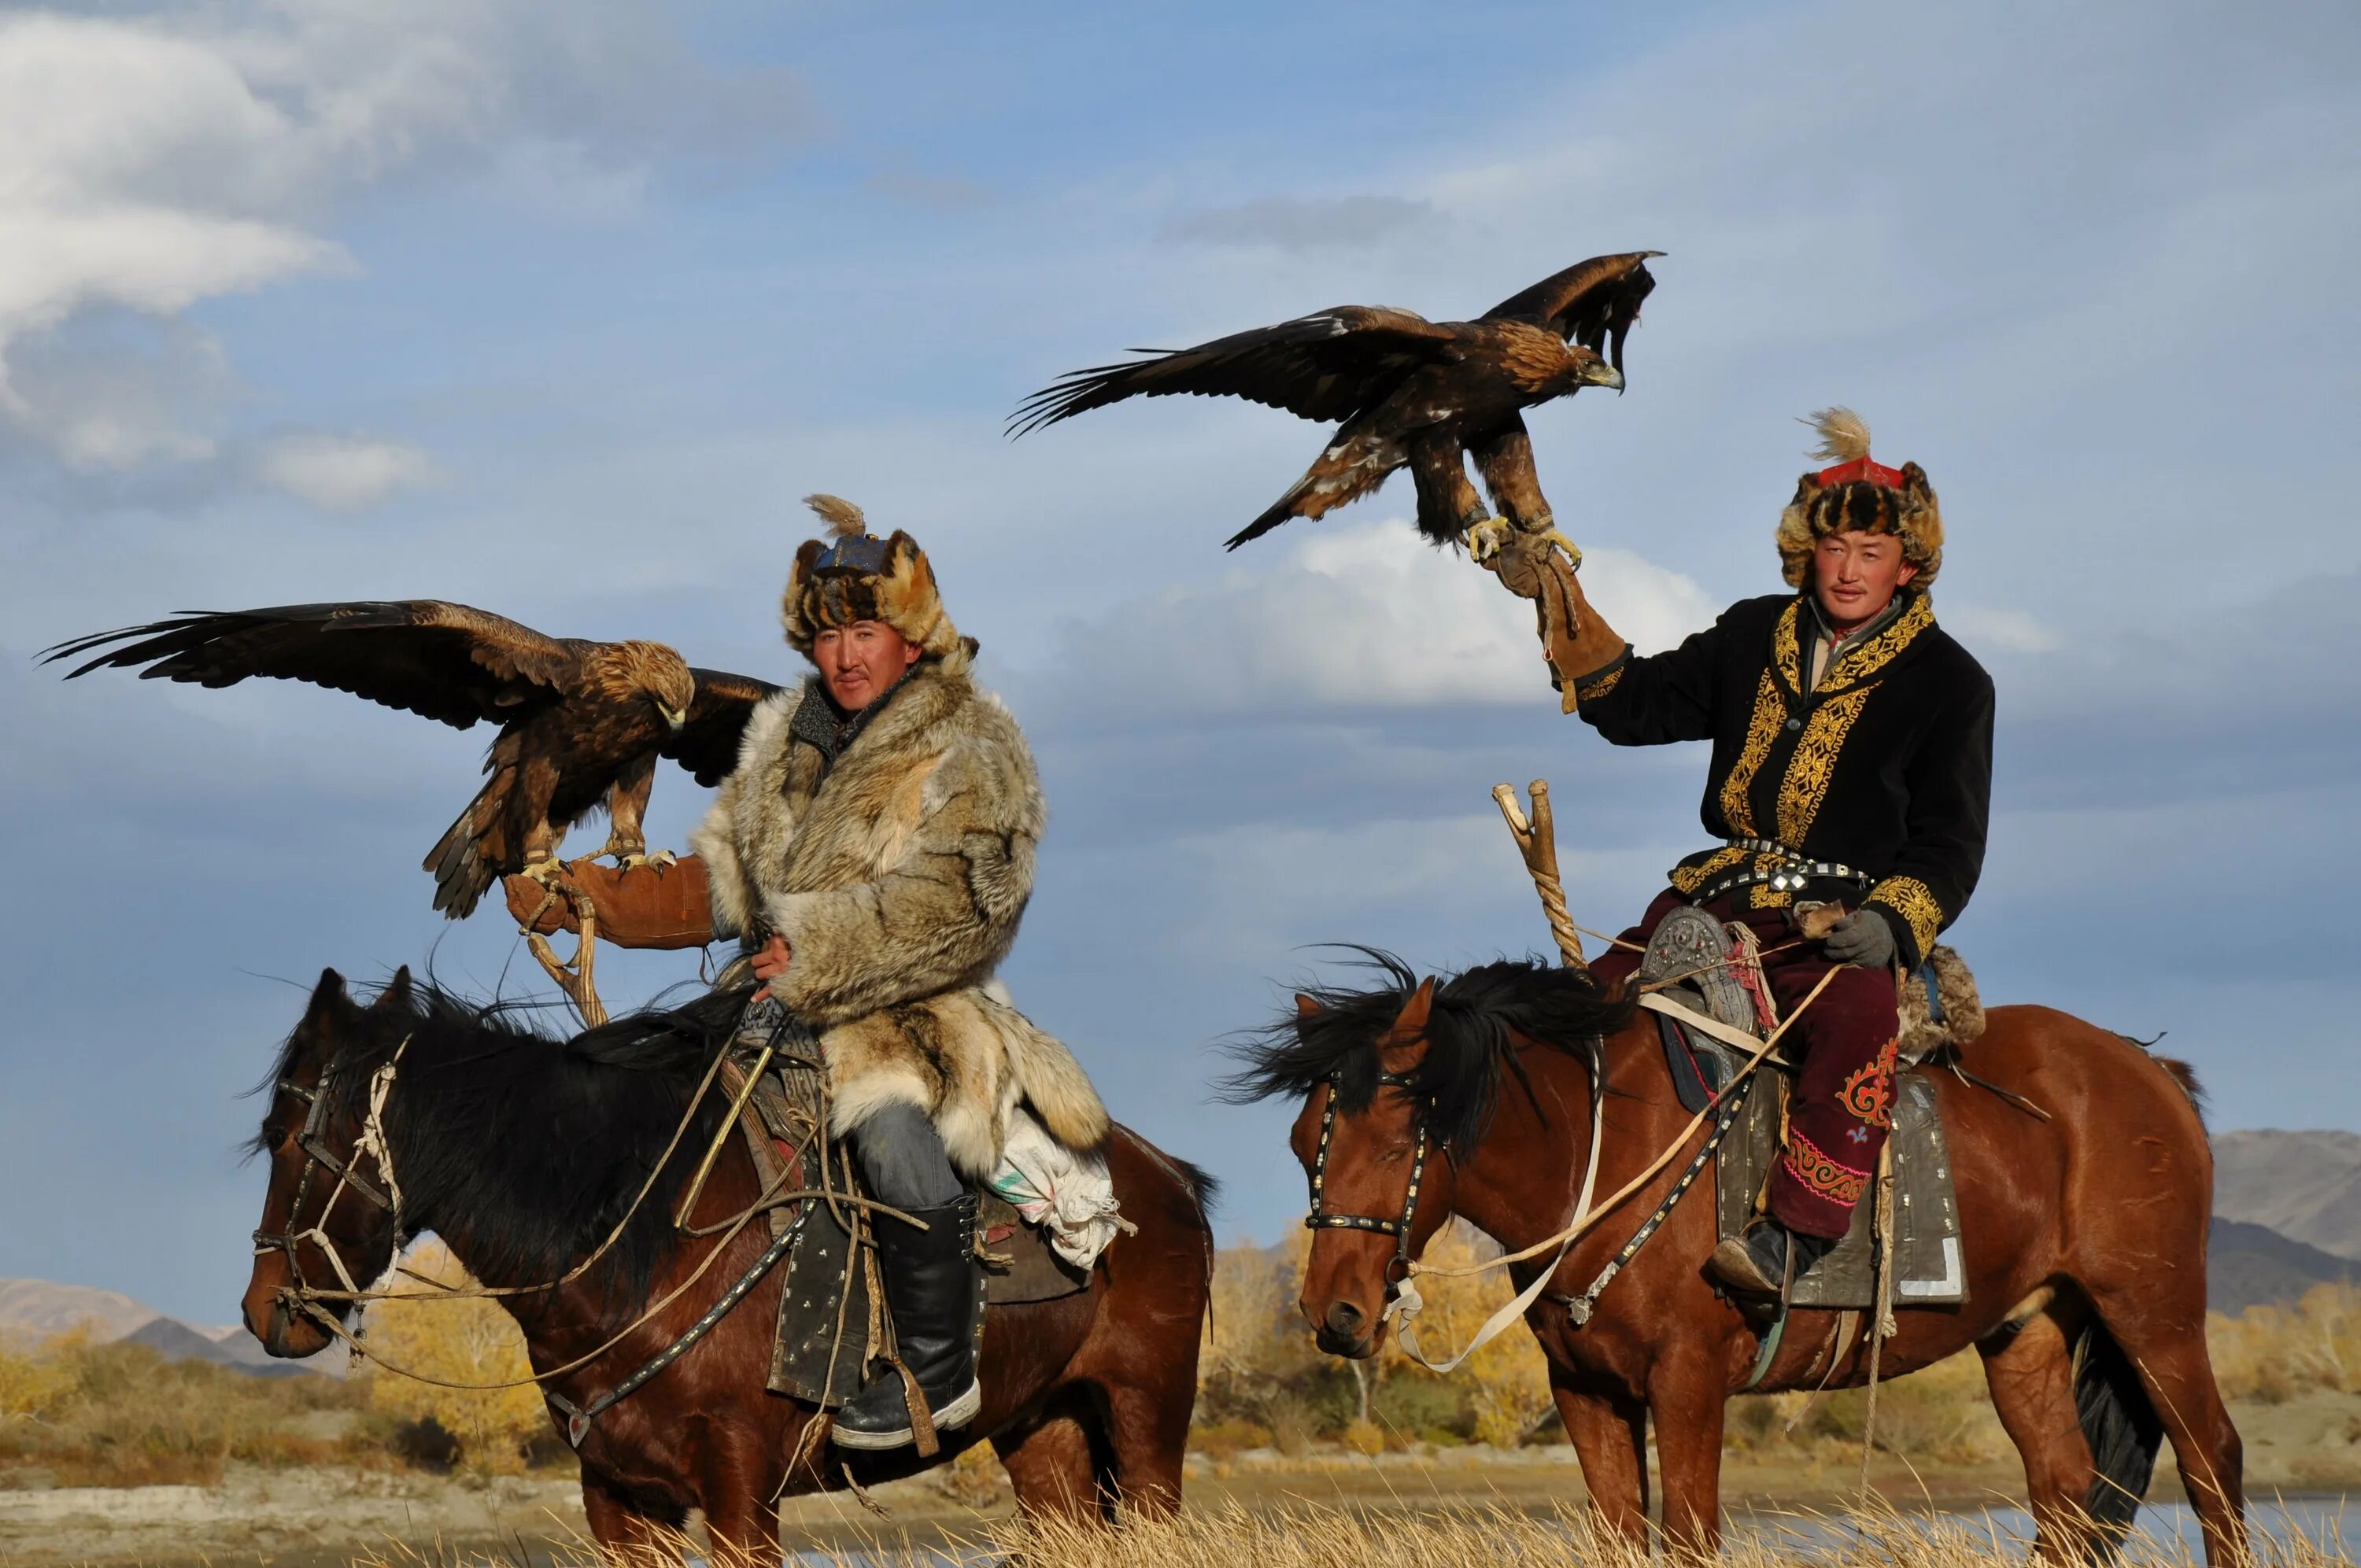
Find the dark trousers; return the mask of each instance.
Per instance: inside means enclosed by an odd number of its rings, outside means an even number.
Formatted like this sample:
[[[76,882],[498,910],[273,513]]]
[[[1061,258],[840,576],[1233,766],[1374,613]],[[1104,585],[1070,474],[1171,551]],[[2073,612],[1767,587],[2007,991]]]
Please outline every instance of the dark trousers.
[[[849,1137],[872,1195],[876,1201],[906,1211],[936,1208],[953,1201],[965,1190],[927,1113],[908,1103],[890,1102],[879,1106],[851,1130]]]
[[[1764,977],[1782,1019],[1789,1015],[1832,969],[1836,976],[1782,1039],[1781,1054],[1802,1060],[1790,1099],[1787,1146],[1770,1182],[1770,1213],[1795,1233],[1834,1238],[1846,1234],[1854,1208],[1871,1183],[1892,1122],[1893,1083],[1899,1024],[1894,980],[1890,970],[1832,965],[1793,929],[1787,909],[1742,909],[1751,889],[1742,889],[1704,905],[1718,920],[1749,926],[1759,941]],[[1657,923],[1686,899],[1667,888],[1621,939],[1642,948]],[[1641,953],[1619,946],[1595,960],[1591,968],[1602,981],[1626,981],[1637,968]]]

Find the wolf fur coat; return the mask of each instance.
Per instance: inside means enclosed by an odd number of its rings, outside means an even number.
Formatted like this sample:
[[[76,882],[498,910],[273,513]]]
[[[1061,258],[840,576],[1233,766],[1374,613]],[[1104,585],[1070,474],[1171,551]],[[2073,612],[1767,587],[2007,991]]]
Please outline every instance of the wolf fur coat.
[[[1029,750],[1011,713],[972,682],[968,646],[919,662],[830,764],[822,745],[796,730],[798,708],[819,690],[818,676],[773,696],[755,710],[745,730],[737,767],[689,841],[708,870],[716,935],[782,936],[792,956],[772,990],[798,1018],[820,1032],[829,1067],[835,1131],[846,1132],[883,1104],[908,1102],[928,1112],[955,1168],[980,1181],[997,1166],[1013,1109],[1024,1102],[1053,1137],[1076,1149],[1095,1148],[1108,1133],[1108,1116],[1085,1074],[1064,1046],[1016,1011],[991,975],[1012,944],[1030,891],[1046,807]]]

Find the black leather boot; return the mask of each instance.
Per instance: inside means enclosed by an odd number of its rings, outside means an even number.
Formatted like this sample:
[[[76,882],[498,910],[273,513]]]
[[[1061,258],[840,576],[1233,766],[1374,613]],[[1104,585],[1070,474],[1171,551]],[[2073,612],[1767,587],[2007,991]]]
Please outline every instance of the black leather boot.
[[[899,1356],[919,1384],[935,1426],[952,1431],[973,1420],[982,1401],[974,1358],[976,1301],[972,1273],[978,1199],[972,1191],[939,1208],[909,1211],[930,1227],[923,1232],[889,1216],[878,1215],[873,1227],[879,1266]],[[888,1365],[840,1409],[830,1435],[837,1445],[862,1450],[891,1450],[916,1441],[900,1372]]]
[[[1715,1278],[1736,1294],[1756,1299],[1784,1299],[1793,1282],[1835,1246],[1835,1240],[1792,1232],[1775,1219],[1765,1217],[1750,1225],[1742,1235],[1721,1241],[1709,1261],[1708,1269]]]

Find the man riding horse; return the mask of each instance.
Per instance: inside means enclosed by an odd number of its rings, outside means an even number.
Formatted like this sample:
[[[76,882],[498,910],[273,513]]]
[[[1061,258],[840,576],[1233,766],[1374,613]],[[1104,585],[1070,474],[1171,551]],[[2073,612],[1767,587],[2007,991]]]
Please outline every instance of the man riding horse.
[[[1639,657],[1587,601],[1576,579],[1532,551],[1494,560],[1506,587],[1540,603],[1540,631],[1554,677],[1581,717],[1613,745],[1713,742],[1701,817],[1718,844],[1684,858],[1638,925],[1592,967],[1603,981],[1628,981],[1655,924],[1685,904],[1752,929],[1759,942],[1763,979],[1781,1010],[1795,1008],[1832,969],[1834,977],[1787,1036],[1803,1040],[1784,1150],[1768,1188],[1768,1214],[1712,1255],[1711,1272],[1733,1292],[1773,1298],[1845,1234],[1889,1133],[1898,1022],[1896,976],[1923,964],[1938,935],[1960,916],[1982,870],[1989,806],[1993,685],[1979,663],[1936,623],[1928,593],[1940,567],[1943,535],[1936,495],[1916,462],[1895,470],[1870,458],[1867,426],[1841,408],[1815,416],[1829,466],[1803,475],[1777,528],[1776,544],[1792,593],[1741,600],[1669,652]],[[1798,922],[1817,906],[1835,923],[1812,938]]]
[[[990,977],[1013,943],[1029,894],[1046,809],[1031,754],[1013,716],[970,677],[976,647],[947,618],[927,555],[905,532],[882,540],[866,532],[858,509],[829,496],[812,498],[834,535],[799,547],[782,604],[786,641],[817,666],[812,677],[765,700],[748,720],[737,765],[690,841],[708,869],[716,936],[739,936],[745,958],[722,977],[726,986],[750,972],[797,1021],[820,1033],[835,1134],[850,1141],[873,1197],[924,1224],[877,1217],[874,1244],[900,1364],[915,1377],[934,1425],[954,1430],[976,1415],[973,1184],[993,1174],[1020,1102],[1062,1144],[1087,1150],[1105,1139],[1109,1120],[1071,1053],[1010,1006]],[[915,1441],[909,1393],[892,1365],[864,1384],[837,1414],[832,1438],[847,1448],[892,1449]]]

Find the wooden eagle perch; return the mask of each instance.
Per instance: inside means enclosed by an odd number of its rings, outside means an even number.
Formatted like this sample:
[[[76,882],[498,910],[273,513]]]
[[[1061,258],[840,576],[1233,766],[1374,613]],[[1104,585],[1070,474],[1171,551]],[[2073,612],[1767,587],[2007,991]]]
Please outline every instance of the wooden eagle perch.
[[[752,707],[776,688],[760,679],[688,666],[675,650],[656,641],[555,639],[499,615],[443,600],[325,603],[189,615],[74,640],[44,652],[49,663],[94,653],[66,678],[101,667],[141,667],[140,675],[222,688],[256,676],[297,680],[336,689],[466,729],[483,720],[501,726],[483,765],[489,778],[423,861],[437,883],[434,906],[454,919],[467,916],[500,878],[520,872],[551,884],[559,874],[558,850],[567,829],[603,804],[612,825],[604,850],[627,866],[650,863],[642,826],[658,758],[672,758],[709,786],[735,768],[741,735]]]
[[[1016,436],[1129,397],[1181,394],[1241,397],[1340,427],[1302,478],[1226,544],[1233,549],[1294,518],[1319,518],[1334,508],[1373,492],[1398,468],[1410,467],[1417,490],[1417,528],[1434,544],[1465,543],[1480,562],[1517,532],[1546,536],[1578,562],[1580,553],[1557,532],[1539,484],[1522,411],[1591,386],[1623,388],[1622,345],[1654,282],[1644,263],[1662,252],[1643,251],[1590,258],[1512,296],[1473,321],[1433,323],[1406,310],[1345,305],[1177,351],[1138,350],[1146,359],[1071,372],[1022,403],[1008,428]],[[1471,452],[1499,515],[1487,513],[1466,473]]]

